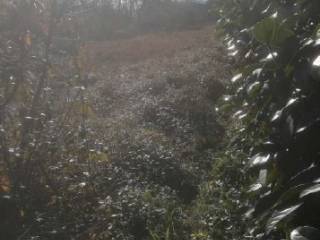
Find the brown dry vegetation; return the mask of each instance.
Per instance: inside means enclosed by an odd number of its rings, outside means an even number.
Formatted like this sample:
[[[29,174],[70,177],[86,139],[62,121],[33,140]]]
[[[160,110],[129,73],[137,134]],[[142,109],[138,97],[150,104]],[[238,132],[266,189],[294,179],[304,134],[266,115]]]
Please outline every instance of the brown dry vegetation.
[[[52,54],[52,63],[48,72],[50,86],[55,90],[52,96],[59,107],[57,116],[62,117],[61,122],[54,131],[57,136],[57,150],[63,150],[46,165],[51,186],[57,186],[52,193],[39,187],[45,181],[41,178],[32,185],[31,199],[38,199],[41,191],[46,198],[41,201],[43,209],[37,210],[39,204],[33,204],[35,210],[31,209],[28,201],[21,209],[23,214],[17,218],[32,222],[36,217],[33,212],[46,212],[45,221],[39,221],[30,227],[26,226],[26,235],[35,236],[49,234],[54,239],[68,239],[71,235],[78,239],[152,239],[164,239],[164,234],[170,233],[172,239],[188,239],[192,231],[198,231],[193,223],[193,215],[189,214],[192,203],[198,196],[200,183],[206,179],[213,159],[214,150],[224,135],[224,130],[218,122],[214,105],[217,99],[225,91],[222,82],[229,78],[228,67],[221,45],[215,39],[214,33],[210,27],[200,29],[169,33],[154,33],[128,39],[100,42],[91,42],[84,45],[79,54],[70,58],[56,53]],[[0,193],[9,191],[7,177],[0,177]],[[46,156],[45,149],[39,156],[39,162]],[[166,217],[176,212],[183,212],[184,216],[176,214],[170,218]],[[16,219],[7,222],[2,231]],[[74,133],[70,134],[70,126],[74,127]],[[17,214],[22,212],[13,208]],[[12,234],[17,234],[14,228]]]
[[[139,145],[143,147],[147,145],[161,146],[164,150],[172,153],[174,162],[183,160],[185,168],[190,168],[194,164],[201,164],[200,160],[194,159],[199,149],[214,147],[221,139],[223,132],[216,120],[213,104],[223,92],[222,82],[229,78],[229,74],[226,70],[227,66],[220,43],[214,41],[214,34],[211,28],[207,27],[202,29],[168,33],[150,34],[130,39],[107,42],[91,43],[87,45],[87,58],[92,61],[90,65],[99,66],[94,70],[98,80],[90,89],[91,95],[94,99],[94,106],[97,117],[96,121],[101,129],[99,138],[105,140],[112,150],[111,159],[117,162],[130,151],[131,145]],[[129,147],[124,146],[123,142],[128,142]],[[207,158],[205,162],[211,162]]]
[[[109,63],[113,65],[125,64],[126,63],[142,61],[151,58],[172,57],[177,53],[186,50],[201,48],[207,48],[212,47],[212,43],[213,37],[212,33],[213,27],[205,27],[205,28],[175,32],[170,32],[152,33],[128,39],[122,39],[110,41],[98,42],[92,41],[83,45],[83,50],[90,60],[99,65]]]
[[[87,42],[88,39],[107,39],[103,38],[83,38],[78,30],[76,23],[60,16],[60,10],[65,14],[77,12],[75,5],[65,12],[58,9],[57,1],[47,1],[53,4],[39,9],[28,1],[14,6],[7,6],[5,24],[0,23],[0,131],[0,156],[5,161],[0,161],[0,211],[3,215],[0,220],[0,239],[137,239],[189,239],[193,232],[198,232],[193,220],[192,208],[200,190],[199,184],[208,177],[208,170],[213,158],[214,151],[224,134],[224,130],[218,121],[214,104],[224,91],[223,81],[229,77],[221,48],[210,28],[170,32],[154,33],[131,38],[101,42]],[[89,23],[83,27],[98,27]],[[159,28],[150,30],[159,31],[164,28]],[[69,1],[63,3],[69,5]]]
[[[118,239],[125,239],[125,236],[134,236],[134,239],[151,239],[150,234],[164,239],[166,233],[172,235],[170,239],[189,239],[192,231],[199,231],[194,223],[194,214],[189,214],[191,208],[196,207],[193,203],[198,197],[200,183],[207,179],[214,156],[215,150],[224,137],[224,130],[217,120],[217,114],[214,106],[218,97],[224,93],[224,87],[222,83],[229,79],[228,66],[220,43],[216,41],[212,29],[207,27],[203,29],[173,33],[150,34],[130,39],[114,41],[90,43],[86,46],[81,55],[87,61],[86,66],[90,65],[96,80],[88,84],[87,93],[88,104],[95,114],[88,122],[88,129],[94,129],[96,139],[100,139],[104,147],[104,154],[94,158],[98,178],[107,176],[111,180],[103,185],[107,190],[99,191],[99,199],[112,198],[112,206],[122,206],[112,212],[121,216],[104,223],[117,225],[122,221],[126,222],[126,228],[119,227],[107,232],[103,226],[87,231],[97,236],[107,233],[113,236],[122,235]],[[157,212],[160,207],[167,213],[178,211],[184,212],[184,216],[177,216],[167,219]],[[108,190],[110,184],[112,191]],[[170,229],[171,224],[175,229]]]

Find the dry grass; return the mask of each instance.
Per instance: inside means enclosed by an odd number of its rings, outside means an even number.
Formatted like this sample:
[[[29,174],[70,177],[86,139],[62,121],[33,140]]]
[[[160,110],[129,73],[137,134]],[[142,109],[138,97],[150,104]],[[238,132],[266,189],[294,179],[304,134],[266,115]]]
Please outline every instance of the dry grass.
[[[212,44],[212,38],[211,31],[209,31],[208,27],[198,30],[192,30],[169,33],[154,33],[132,38],[101,42],[89,42],[84,45],[83,50],[87,56],[91,64],[108,64],[115,65],[142,61],[151,58],[170,57],[183,50],[202,47],[206,47]]]

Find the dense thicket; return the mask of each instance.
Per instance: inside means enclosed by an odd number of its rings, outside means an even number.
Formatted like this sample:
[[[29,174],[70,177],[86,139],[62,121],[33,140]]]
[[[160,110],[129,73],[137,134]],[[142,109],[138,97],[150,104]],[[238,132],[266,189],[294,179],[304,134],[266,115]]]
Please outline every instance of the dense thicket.
[[[95,167],[87,159],[94,158],[100,158],[102,154],[97,135],[93,137],[95,131],[89,128],[90,122],[89,117],[92,112],[85,85],[86,77],[85,60],[74,50],[72,55],[58,55],[52,48],[52,41],[58,23],[61,19],[59,8],[57,1],[0,1],[1,24],[0,29],[0,171],[0,210],[1,214],[0,227],[0,239],[24,239],[33,236],[32,232],[43,232],[42,239],[61,228],[60,224],[67,221],[73,225],[79,220],[72,220],[72,213],[77,207],[70,209],[71,204],[67,195],[87,184],[85,180],[92,172]],[[73,162],[77,162],[79,166],[71,167]],[[75,42],[75,50],[80,45]]]
[[[230,161],[233,167],[241,167],[243,174],[233,173],[234,179],[230,181],[227,174],[221,176],[225,191],[230,192],[232,188],[239,188],[238,194],[231,196],[237,203],[227,207],[233,211],[233,215],[226,218],[227,223],[231,220],[237,222],[230,229],[239,229],[233,238],[274,239],[303,239],[319,239],[320,219],[320,188],[319,181],[320,121],[320,4],[318,0],[301,1],[247,0],[210,1],[220,18],[219,23],[226,35],[224,41],[228,48],[230,57],[234,57],[236,66],[235,75],[229,87],[230,93],[221,108],[233,113],[234,127],[228,149],[229,153],[225,154],[226,161],[222,166],[229,167],[230,160],[241,153],[248,157]],[[247,219],[247,226],[240,223],[242,217]],[[231,231],[225,230],[228,236]],[[238,219],[231,218],[238,215]]]

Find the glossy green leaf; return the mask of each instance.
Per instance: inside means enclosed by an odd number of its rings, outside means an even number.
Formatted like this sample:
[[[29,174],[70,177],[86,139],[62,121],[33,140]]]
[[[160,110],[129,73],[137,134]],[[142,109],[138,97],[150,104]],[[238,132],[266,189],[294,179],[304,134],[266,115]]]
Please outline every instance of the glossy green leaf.
[[[301,226],[291,231],[290,236],[290,240],[319,240],[320,238],[320,233],[319,229],[313,227],[307,226]]]
[[[278,18],[268,17],[259,22],[255,25],[253,30],[253,34],[256,40],[264,44],[266,44],[272,46],[278,46],[282,44],[290,37],[294,35],[294,32],[286,26],[286,24],[281,22]]]
[[[276,226],[282,221],[294,213],[302,204],[298,204],[291,207],[287,208],[283,210],[277,211],[274,212],[269,220],[268,219],[267,226],[267,231],[270,232],[275,229]]]
[[[314,185],[308,188],[301,192],[300,197],[302,198],[308,195],[320,192],[320,184],[315,184],[317,185]]]

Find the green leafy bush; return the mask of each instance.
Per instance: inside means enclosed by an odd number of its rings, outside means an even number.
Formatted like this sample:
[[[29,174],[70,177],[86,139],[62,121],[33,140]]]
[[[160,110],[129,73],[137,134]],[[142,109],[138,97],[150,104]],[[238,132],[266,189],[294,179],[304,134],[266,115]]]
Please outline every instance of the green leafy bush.
[[[233,143],[237,150],[247,154],[248,158],[247,163],[243,168],[252,185],[247,187],[247,196],[244,204],[248,211],[247,229],[243,236],[258,239],[274,239],[287,238],[296,239],[299,234],[308,239],[316,239],[320,225],[319,183],[320,119],[319,101],[320,97],[320,81],[319,66],[320,46],[319,42],[320,2],[316,0],[304,1],[244,0],[238,1],[228,0],[218,1],[210,1],[216,12],[220,16],[219,25],[224,31],[226,35],[224,41],[228,48],[230,57],[237,58],[235,75],[229,88],[232,95],[223,106],[229,105],[234,113],[234,118],[242,123],[238,125],[239,131],[234,138]],[[303,229],[302,225],[315,231],[303,232],[295,229]]]

